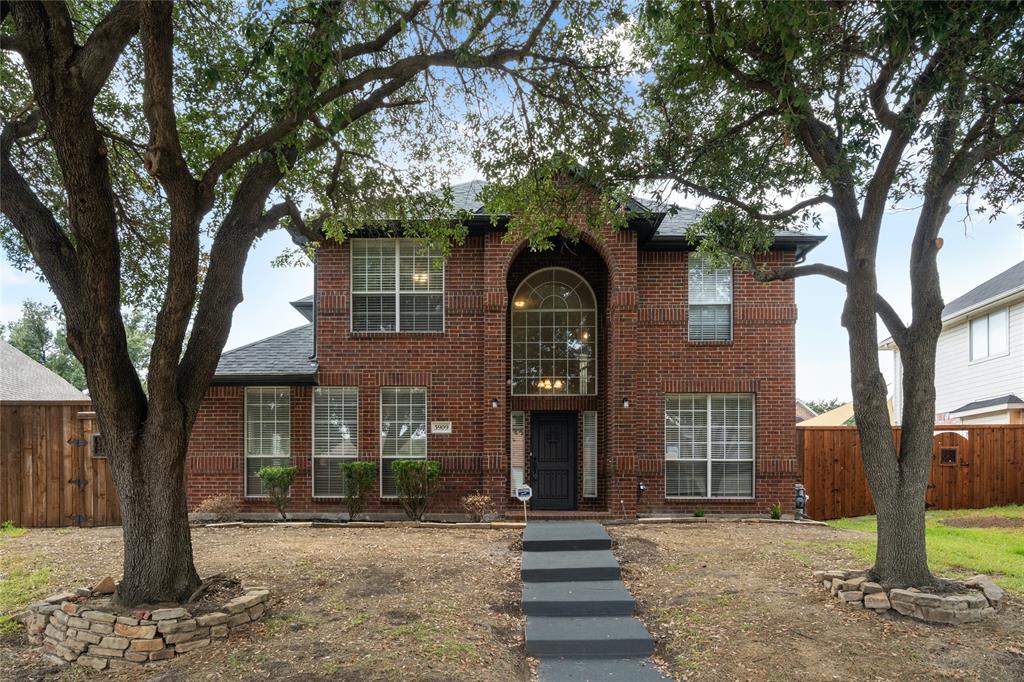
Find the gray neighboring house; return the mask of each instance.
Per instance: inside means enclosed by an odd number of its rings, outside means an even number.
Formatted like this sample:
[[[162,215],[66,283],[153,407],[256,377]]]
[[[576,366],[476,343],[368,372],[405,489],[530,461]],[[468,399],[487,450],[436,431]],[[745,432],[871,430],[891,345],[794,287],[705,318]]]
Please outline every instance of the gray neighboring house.
[[[1024,424],[1024,260],[948,303],[942,313],[943,328],[937,344],[935,376],[936,400],[936,424]],[[894,357],[894,405],[897,424],[902,412],[902,362],[899,351],[890,338],[880,344],[880,350],[892,350]]]
[[[5,341],[0,339],[0,402],[35,403],[90,403],[89,397],[67,381]]]

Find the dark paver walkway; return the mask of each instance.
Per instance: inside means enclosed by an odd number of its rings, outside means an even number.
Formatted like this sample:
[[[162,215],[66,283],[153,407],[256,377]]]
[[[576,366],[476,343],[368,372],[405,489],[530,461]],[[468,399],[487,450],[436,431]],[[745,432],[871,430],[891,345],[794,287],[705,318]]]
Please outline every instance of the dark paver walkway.
[[[526,642],[528,654],[541,658],[538,673],[542,682],[579,682],[603,680],[636,680],[640,682],[667,680],[646,658],[654,651],[654,641],[640,621],[633,616],[635,602],[621,581],[618,562],[611,553],[611,540],[604,528],[596,522],[571,522],[541,521],[528,523],[523,536],[522,577],[523,581],[522,608],[527,617]]]

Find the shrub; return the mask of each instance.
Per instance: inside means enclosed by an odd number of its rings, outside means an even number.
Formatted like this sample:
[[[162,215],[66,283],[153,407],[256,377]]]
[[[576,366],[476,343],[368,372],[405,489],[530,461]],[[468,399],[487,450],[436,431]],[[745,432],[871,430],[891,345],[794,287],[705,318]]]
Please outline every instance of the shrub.
[[[462,507],[474,522],[482,522],[486,520],[488,516],[496,513],[496,509],[493,501],[490,496],[478,493],[462,497]]]
[[[293,466],[269,466],[260,468],[257,474],[263,483],[266,492],[284,520],[287,520],[286,509],[290,501],[289,494],[290,487],[294,481],[298,469]]]
[[[782,515],[782,507],[780,503],[776,501],[770,508],[769,512],[771,518],[776,520],[781,519]]]
[[[366,495],[375,485],[377,477],[377,468],[375,463],[367,461],[352,461],[339,464],[345,481],[346,503],[349,514],[349,520],[355,520],[362,510]]]
[[[413,520],[421,520],[440,475],[440,466],[439,462],[423,459],[416,460],[393,460],[392,465],[392,470],[394,474],[400,503],[407,516]]]
[[[224,494],[206,498],[194,508],[194,512],[204,514],[210,515],[215,522],[228,522],[236,519],[240,511],[237,499],[230,495]]]
[[[694,510],[693,515],[695,517],[704,517],[705,515],[705,510],[702,508],[698,508]]]

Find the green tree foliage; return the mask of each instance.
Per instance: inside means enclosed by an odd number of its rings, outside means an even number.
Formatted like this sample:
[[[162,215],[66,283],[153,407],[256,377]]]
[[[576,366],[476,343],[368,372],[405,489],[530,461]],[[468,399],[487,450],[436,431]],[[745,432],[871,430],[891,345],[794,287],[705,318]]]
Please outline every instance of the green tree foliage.
[[[29,300],[22,303],[22,313],[20,318],[0,328],[0,332],[9,343],[66,380],[80,390],[85,390],[87,386],[84,368],[68,347],[67,332],[63,314],[60,308]],[[139,307],[126,312],[124,316],[129,355],[144,384],[153,337],[153,320]]]
[[[844,404],[844,401],[837,398],[833,398],[831,399],[825,399],[806,401],[803,402],[806,405],[817,414],[822,414],[832,410]]]
[[[286,510],[290,502],[290,487],[294,482],[298,469],[293,466],[267,466],[259,469],[257,473],[262,482],[268,496],[281,515],[282,519],[287,520]]]
[[[345,497],[350,520],[356,520],[362,512],[366,497],[376,484],[377,480],[377,467],[374,462],[364,461],[353,461],[351,462],[344,462],[339,465],[343,474],[345,483]]]
[[[435,489],[441,473],[440,463],[433,460],[418,459],[414,460],[394,460],[391,464],[394,475],[400,503],[408,518],[417,521],[421,520],[429,504],[430,498]]]
[[[0,2],[0,98],[1,244],[16,266],[45,276],[66,317],[68,345],[84,367],[124,512],[125,559],[119,594],[128,604],[187,598],[199,583],[192,557],[182,481],[188,434],[217,365],[241,291],[242,273],[251,244],[271,230],[285,227],[307,255],[326,239],[342,239],[363,226],[390,232],[401,221],[404,233],[447,249],[467,234],[444,187],[474,151],[477,134],[525,117],[518,98],[537,84],[559,82],[558,100],[588,86],[588,77],[612,68],[595,37],[604,35],[620,16],[617,0],[486,1],[252,0],[245,2],[34,2]],[[143,305],[156,313],[146,392],[131,359],[124,306]],[[580,72],[581,78],[557,78],[558,72]]]

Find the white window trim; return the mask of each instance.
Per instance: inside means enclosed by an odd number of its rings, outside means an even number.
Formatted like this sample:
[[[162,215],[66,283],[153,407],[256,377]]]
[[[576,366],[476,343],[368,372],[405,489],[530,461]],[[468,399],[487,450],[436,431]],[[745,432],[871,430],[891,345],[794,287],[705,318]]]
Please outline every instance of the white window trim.
[[[596,396],[599,392],[599,382],[600,378],[599,363],[600,331],[597,298],[589,282],[579,273],[568,268],[553,266],[539,269],[528,274],[517,287],[510,301],[515,301],[521,288],[530,278],[539,273],[554,270],[567,272],[580,279],[587,288],[596,306],[592,309],[566,309],[566,312],[594,312],[594,332],[593,355],[591,362],[594,379],[594,392],[580,393],[558,393],[529,391],[525,393],[516,393],[513,389],[510,395],[551,397],[568,396]],[[515,345],[513,340],[509,337],[509,374],[510,386],[514,386],[513,378],[513,369],[516,358],[514,352]],[[509,331],[513,330],[511,316],[513,312],[510,308],[509,317]]]
[[[429,412],[429,393],[427,387],[423,386],[382,386],[379,391],[378,410],[378,425],[379,455],[378,459],[379,481],[379,495],[381,499],[398,499],[399,495],[384,495],[383,486],[384,460],[415,459],[429,459],[429,435],[430,431]],[[384,456],[384,439],[382,434],[383,420],[383,392],[388,389],[393,390],[422,390],[424,395],[425,452],[422,457],[397,456]]]
[[[389,238],[388,240],[394,242],[395,274],[395,281],[393,293],[395,300],[395,330],[391,331],[372,330],[360,331],[354,330],[354,302],[356,294],[366,294],[374,292],[355,292],[353,284],[354,280],[354,249],[351,244],[358,241],[381,241],[381,239],[358,238],[350,240],[349,253],[349,287],[350,299],[349,306],[350,318],[349,333],[358,335],[367,334],[444,334],[446,330],[446,260],[442,261],[441,276],[442,280],[440,293],[436,291],[424,292],[405,292],[409,294],[417,293],[424,294],[442,295],[442,310],[441,329],[436,331],[402,331],[401,326],[401,291],[400,287],[401,267],[400,249],[402,241],[423,243],[416,239],[402,238]],[[375,292],[386,296],[386,292]]]
[[[1003,307],[992,310],[982,315],[978,315],[967,319],[968,335],[968,351],[969,365],[974,365],[1009,356],[1010,354],[1010,306]],[[978,320],[982,319],[986,319],[987,337],[989,341],[988,346],[991,347],[991,335],[989,318],[994,314],[1003,313],[1005,312],[1007,320],[1006,329],[1006,351],[995,355],[988,354],[982,357],[976,358],[973,357],[973,323]]]
[[[689,299],[690,294],[689,281],[691,265],[695,258],[706,260],[694,252],[690,252],[687,261],[687,306],[686,313],[687,339],[688,343],[703,344],[732,344],[735,340],[734,328],[735,308],[735,277],[734,268],[728,268],[730,280],[729,325],[729,339],[693,339],[690,335],[690,308],[695,307],[721,306],[726,304],[711,304],[691,303]],[[710,268],[724,270],[725,268]]]
[[[289,403],[289,446],[287,458],[292,461],[291,442],[291,425],[292,411],[290,386],[245,386],[243,393],[243,473],[243,496],[247,498],[270,498],[265,494],[250,494],[248,487],[248,459],[253,458],[268,458],[262,455],[254,455],[250,456],[249,451],[248,427],[249,427],[248,413],[249,391],[253,389],[266,389],[283,390],[287,392]]]
[[[324,499],[343,499],[345,495],[318,494],[316,488],[316,459],[331,459],[341,461],[354,461],[358,460],[359,442],[359,392],[358,387],[350,386],[316,386],[313,391],[310,411],[311,415],[311,463],[312,497]],[[356,404],[355,443],[356,455],[349,456],[345,455],[316,455],[316,389],[352,391],[355,395]]]
[[[707,420],[706,428],[707,432],[706,483],[707,496],[671,496],[667,494],[667,466],[662,479],[665,500],[701,500],[710,501],[733,500],[751,500],[756,499],[757,423],[757,401],[756,394],[748,393],[726,393],[690,394],[682,393],[680,394],[665,394],[663,398],[662,412],[663,428],[663,458],[664,462],[673,461],[703,461],[699,459],[683,459],[671,460],[665,456],[667,439],[667,426],[665,418],[668,396],[696,398],[702,397],[706,400]],[[716,460],[711,457],[711,425],[710,402],[713,397],[718,398],[743,397],[751,399],[752,414],[751,423],[752,432],[751,459],[740,459]],[[748,496],[711,496],[712,484],[711,476],[713,461],[722,462],[752,462],[751,488],[752,494]]]

